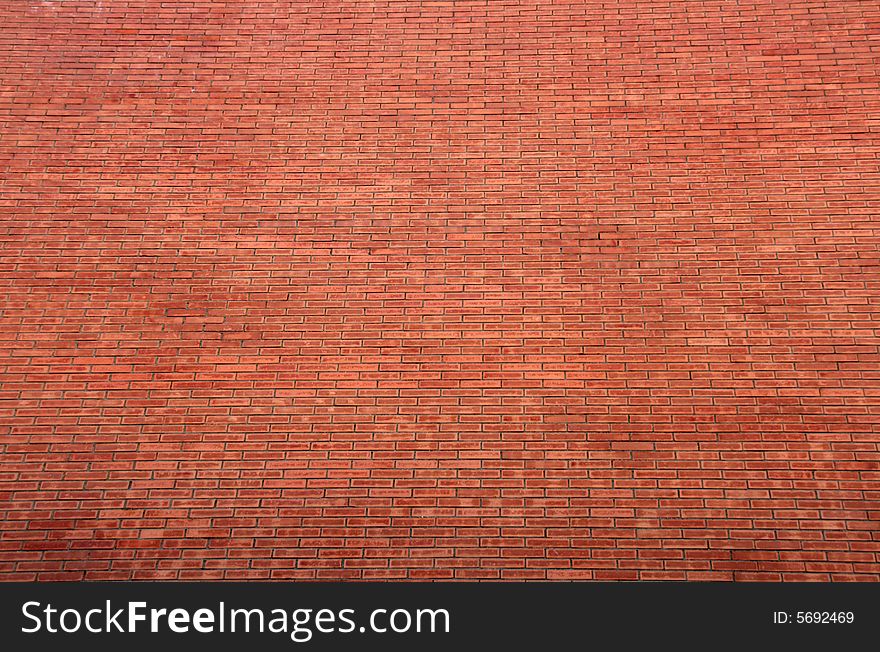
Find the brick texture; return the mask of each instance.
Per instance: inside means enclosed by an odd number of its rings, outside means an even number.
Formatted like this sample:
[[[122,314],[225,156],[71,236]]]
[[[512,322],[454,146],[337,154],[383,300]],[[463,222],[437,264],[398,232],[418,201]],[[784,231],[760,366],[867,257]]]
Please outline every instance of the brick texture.
[[[15,1],[0,3],[0,378],[0,579],[568,579],[879,580],[880,566],[880,7],[875,0],[548,1],[544,0],[163,2],[148,0]]]

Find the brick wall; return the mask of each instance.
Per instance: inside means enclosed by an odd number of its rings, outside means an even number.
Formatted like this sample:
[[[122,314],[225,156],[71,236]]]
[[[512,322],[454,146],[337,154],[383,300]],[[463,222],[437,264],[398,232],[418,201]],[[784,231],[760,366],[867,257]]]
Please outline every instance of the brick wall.
[[[2,2],[0,43],[0,577],[7,579],[393,578],[827,580],[880,580],[880,6],[872,0],[556,1],[529,0],[230,2],[72,1]]]

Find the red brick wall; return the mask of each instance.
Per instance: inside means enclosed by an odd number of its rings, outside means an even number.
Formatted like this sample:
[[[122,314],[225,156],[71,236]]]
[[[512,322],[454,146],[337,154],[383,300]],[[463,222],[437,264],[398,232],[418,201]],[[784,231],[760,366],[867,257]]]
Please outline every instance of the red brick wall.
[[[0,8],[0,247],[0,577],[11,579],[197,578],[880,579],[880,7],[874,0],[554,1],[185,2],[72,0],[3,2]]]

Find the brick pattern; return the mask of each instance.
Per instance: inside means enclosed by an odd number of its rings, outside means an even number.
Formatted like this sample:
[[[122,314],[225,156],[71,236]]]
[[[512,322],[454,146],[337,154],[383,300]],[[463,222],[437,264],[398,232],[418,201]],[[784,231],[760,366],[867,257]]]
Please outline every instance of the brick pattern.
[[[875,0],[632,0],[278,1],[24,0],[0,3],[0,185],[0,579],[565,579],[880,580],[880,7]]]

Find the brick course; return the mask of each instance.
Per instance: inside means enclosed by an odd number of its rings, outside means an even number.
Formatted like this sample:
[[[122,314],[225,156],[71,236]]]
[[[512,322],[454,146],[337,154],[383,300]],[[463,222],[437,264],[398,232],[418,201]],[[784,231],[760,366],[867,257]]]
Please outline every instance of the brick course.
[[[0,579],[570,579],[879,580],[880,569],[880,6],[874,0],[515,1],[179,2],[70,0],[1,3],[0,45]]]

